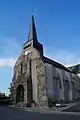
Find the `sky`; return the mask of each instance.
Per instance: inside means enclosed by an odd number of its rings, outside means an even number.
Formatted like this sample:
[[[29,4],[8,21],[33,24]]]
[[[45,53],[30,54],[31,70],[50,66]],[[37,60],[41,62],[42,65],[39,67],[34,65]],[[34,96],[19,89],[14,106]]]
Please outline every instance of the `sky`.
[[[5,92],[7,95],[9,92],[8,87],[9,87],[12,80],[13,74],[13,69],[15,62],[19,56],[20,52],[22,51],[23,45],[27,40],[28,36],[29,28],[31,17],[31,15],[34,15],[37,33],[38,38],[39,42],[43,44],[44,48],[44,55],[45,55],[61,63],[66,66],[74,65],[80,63],[80,50],[79,52],[80,46],[80,0],[0,0],[0,92]]]

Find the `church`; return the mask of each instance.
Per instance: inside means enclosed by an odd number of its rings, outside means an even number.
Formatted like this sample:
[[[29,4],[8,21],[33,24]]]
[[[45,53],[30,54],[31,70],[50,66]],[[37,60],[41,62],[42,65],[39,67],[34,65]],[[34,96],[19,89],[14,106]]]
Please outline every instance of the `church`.
[[[14,68],[14,72],[12,82],[12,96],[14,104],[18,104],[26,106],[28,102],[29,103],[35,103],[37,107],[38,106],[41,107],[50,106],[55,103],[58,103],[63,102],[68,103],[74,101],[75,101],[80,98],[79,87],[79,83],[78,85],[79,78],[77,74],[70,69],[55,61],[49,58],[44,56],[44,53],[43,46],[39,41],[37,37],[36,27],[35,26],[34,17],[32,16],[29,30],[28,39],[23,45],[23,48],[20,55],[15,64]]]

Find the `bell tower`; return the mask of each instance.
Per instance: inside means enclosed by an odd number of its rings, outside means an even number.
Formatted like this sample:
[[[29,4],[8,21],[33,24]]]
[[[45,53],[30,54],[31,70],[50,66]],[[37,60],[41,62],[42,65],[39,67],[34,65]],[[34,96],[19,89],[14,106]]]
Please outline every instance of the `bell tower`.
[[[28,39],[26,43],[24,43],[23,47],[24,51],[26,51],[25,55],[26,53],[27,55],[28,50],[32,49],[30,48],[34,48],[39,52],[40,52],[41,55],[43,55],[43,45],[38,42],[38,40],[36,30],[34,19],[34,16],[32,14],[30,26],[29,30]]]
[[[24,104],[23,103],[35,101],[38,105],[46,105],[47,101],[46,103],[47,94],[46,96],[46,91],[45,76],[44,63],[42,57],[43,59],[43,45],[39,43],[37,36],[35,24],[33,15],[31,18],[31,19],[29,31],[28,38],[27,42],[23,45],[23,49],[18,59],[15,64],[14,70],[13,83],[13,97],[15,105],[17,103],[15,102],[20,102],[20,104]]]
[[[35,25],[34,18],[32,15],[31,19],[29,31],[28,38],[27,42],[23,45],[23,55],[25,55],[25,63],[27,64],[26,67],[27,65],[27,70],[26,75],[28,76],[27,83],[27,101],[35,100],[33,101],[37,102],[38,100],[38,88],[37,83],[38,85],[37,73],[38,69],[37,71],[37,64],[38,64],[37,62],[40,57],[42,61],[43,53],[43,45],[39,43],[37,36],[36,28]]]

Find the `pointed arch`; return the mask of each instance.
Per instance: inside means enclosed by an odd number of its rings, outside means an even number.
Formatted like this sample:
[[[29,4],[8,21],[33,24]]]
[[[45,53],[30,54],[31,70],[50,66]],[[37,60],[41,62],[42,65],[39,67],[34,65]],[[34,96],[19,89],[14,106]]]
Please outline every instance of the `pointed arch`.
[[[25,101],[24,100],[24,88],[22,84],[18,85],[18,86],[16,90],[16,103],[19,102]]]
[[[57,77],[58,81],[59,79],[59,86],[61,90],[62,88],[62,86],[60,74],[58,72]]]

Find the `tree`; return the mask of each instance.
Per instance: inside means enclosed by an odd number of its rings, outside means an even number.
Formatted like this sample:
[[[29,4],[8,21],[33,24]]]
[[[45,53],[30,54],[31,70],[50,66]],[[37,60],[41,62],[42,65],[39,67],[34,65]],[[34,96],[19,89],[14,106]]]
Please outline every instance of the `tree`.
[[[10,87],[8,88],[10,93],[9,94],[10,100],[10,104],[12,104],[13,100],[13,95],[12,91],[13,93],[13,88],[12,83],[10,83]]]
[[[0,98],[1,98],[5,97],[5,93],[0,92]]]

